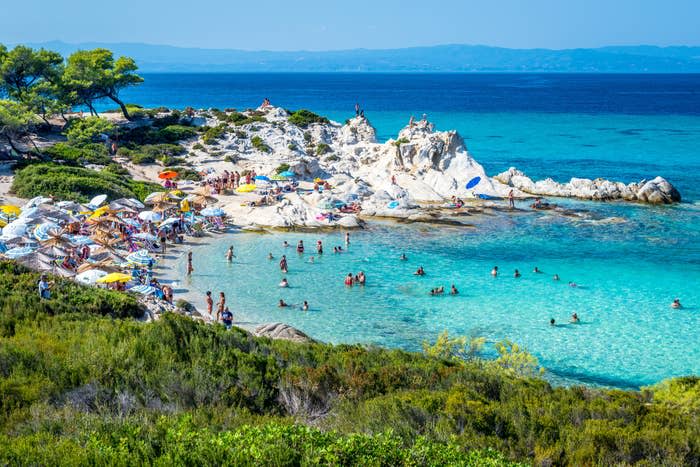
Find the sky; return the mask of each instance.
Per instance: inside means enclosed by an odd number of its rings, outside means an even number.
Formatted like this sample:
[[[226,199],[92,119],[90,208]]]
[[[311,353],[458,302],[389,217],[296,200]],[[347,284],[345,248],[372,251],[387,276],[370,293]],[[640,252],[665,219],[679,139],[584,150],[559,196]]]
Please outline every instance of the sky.
[[[31,0],[22,2],[3,1],[0,10],[0,43],[36,43],[58,40],[70,43],[97,42],[132,42],[192,47],[255,50],[330,50],[360,48],[382,49],[443,44],[476,44],[516,48],[551,48],[555,49],[612,45],[700,45],[700,0],[353,0],[198,0],[121,0],[114,2],[95,0]]]

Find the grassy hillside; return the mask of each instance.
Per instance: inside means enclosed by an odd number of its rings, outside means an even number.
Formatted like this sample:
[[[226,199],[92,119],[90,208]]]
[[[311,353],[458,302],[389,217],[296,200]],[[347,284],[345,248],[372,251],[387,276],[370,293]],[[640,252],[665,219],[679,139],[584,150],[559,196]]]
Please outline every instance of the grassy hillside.
[[[587,465],[635,464],[697,465],[700,461],[700,383],[698,378],[677,379],[642,392],[604,391],[580,387],[555,389],[542,380],[507,371],[495,363],[476,360],[464,362],[399,351],[353,345],[297,344],[253,337],[242,331],[201,324],[180,316],[168,315],[158,322],[143,324],[128,317],[140,314],[135,300],[126,295],[90,289],[59,281],[54,299],[42,303],[35,292],[37,275],[8,263],[0,263],[0,464],[171,464],[370,465],[504,465],[510,462]]]

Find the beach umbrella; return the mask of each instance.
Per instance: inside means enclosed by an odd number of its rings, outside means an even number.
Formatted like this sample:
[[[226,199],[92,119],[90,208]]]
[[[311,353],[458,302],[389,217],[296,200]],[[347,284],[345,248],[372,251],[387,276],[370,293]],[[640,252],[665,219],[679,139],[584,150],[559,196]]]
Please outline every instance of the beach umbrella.
[[[75,280],[80,283],[84,284],[89,285],[95,284],[98,280],[107,276],[108,274],[107,272],[100,269],[91,269],[80,273],[75,276]]]
[[[150,295],[156,292],[156,288],[148,285],[138,285],[128,289],[128,291],[137,293],[145,295]]]
[[[28,207],[30,208],[22,209],[22,211],[18,217],[22,219],[25,219],[32,218],[38,214],[39,212],[39,208],[37,207]]]
[[[14,259],[30,254],[35,250],[33,248],[24,246],[26,247],[17,247],[7,250],[4,254],[4,256],[10,259]]]
[[[148,265],[157,261],[151,256],[147,250],[142,249],[130,254],[126,258],[127,262],[140,265]]]
[[[50,198],[40,196],[36,196],[38,197],[33,198],[26,203],[22,208],[23,210],[35,207],[37,207],[42,204],[52,203],[50,202],[54,201]]]
[[[161,172],[157,175],[159,179],[167,180],[176,178],[178,176],[178,172],[171,170],[168,170]]]
[[[73,201],[61,201],[57,203],[55,203],[55,206],[61,209],[67,210],[70,211],[79,212],[84,210],[83,206]]]
[[[167,226],[178,223],[179,222],[179,218],[175,217],[171,217],[167,219],[160,223],[159,228],[167,227]]]
[[[0,239],[5,241],[24,236],[27,231],[27,224],[19,220],[15,220],[5,226],[2,230],[2,234],[0,235]]]
[[[125,224],[134,227],[139,228],[141,227],[141,223],[137,220],[132,218],[123,218],[122,221]]]
[[[8,249],[7,245],[4,242],[0,242],[0,254],[3,253],[5,253]]]
[[[140,201],[134,198],[129,198],[125,200],[127,204],[137,209],[144,209],[145,205]]]
[[[95,219],[109,212],[110,210],[109,204],[104,206],[100,207],[95,210],[92,213],[89,218],[91,219]]]
[[[52,222],[45,222],[38,225],[34,228],[33,234],[36,239],[41,242],[47,241],[53,236],[60,236],[63,230],[56,224]]]
[[[55,269],[58,269],[52,258],[44,254],[37,252],[31,252],[31,253],[17,257],[15,260],[20,264],[31,269],[41,271],[47,271]]]
[[[0,206],[0,212],[1,212],[9,216],[13,216],[16,217],[20,215],[21,211],[21,210],[18,206],[10,205],[4,205]]]
[[[220,208],[213,207],[209,207],[200,211],[200,215],[207,217],[219,217],[224,216],[227,214]]]
[[[246,193],[254,191],[256,189],[256,185],[252,184],[245,184],[240,186],[235,190],[238,192],[242,193]]]
[[[96,196],[92,198],[88,204],[88,205],[91,209],[95,209],[101,205],[106,201],[107,197],[107,195],[103,194]]]
[[[77,245],[88,245],[94,243],[92,239],[88,236],[82,235],[72,235],[68,234],[64,237],[71,243]]]
[[[264,181],[269,182],[270,180],[270,178],[266,176],[262,175],[258,175],[254,177],[256,181]]]
[[[155,204],[168,202],[174,200],[179,200],[179,198],[172,194],[167,192],[155,192],[150,194],[145,198],[144,202],[147,204]]]
[[[324,182],[324,180],[319,177],[318,177],[314,179],[314,183],[315,183],[319,184]]]
[[[481,177],[477,176],[473,178],[466,184],[466,189],[470,189],[476,187],[479,183],[481,181]]]
[[[68,255],[67,251],[59,246],[55,245],[48,245],[40,247],[37,251],[42,253],[46,255],[51,258],[55,258],[64,257]]]
[[[283,171],[278,174],[279,176],[290,178],[295,176],[296,174],[293,172],[286,170],[288,171]]]
[[[133,276],[121,273],[111,273],[99,278],[94,282],[99,283],[109,283],[122,282],[124,283],[130,281]]]
[[[140,213],[139,212],[138,218],[144,221],[156,222],[161,221],[163,217],[161,213],[153,212],[155,211],[144,211]]]

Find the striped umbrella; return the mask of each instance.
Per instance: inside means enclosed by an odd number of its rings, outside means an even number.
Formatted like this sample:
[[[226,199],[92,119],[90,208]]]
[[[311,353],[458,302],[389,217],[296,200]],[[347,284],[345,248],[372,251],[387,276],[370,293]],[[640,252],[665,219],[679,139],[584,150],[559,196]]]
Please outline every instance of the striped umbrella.
[[[51,237],[60,236],[63,230],[56,224],[52,222],[45,222],[36,226],[33,232],[34,236],[37,240],[41,242],[48,241]]]
[[[133,235],[132,234],[132,238],[136,238],[136,239],[152,241],[154,242],[158,240],[156,236],[149,233],[144,232],[140,232]]]
[[[4,227],[0,236],[0,240],[10,240],[25,235],[27,231],[27,224],[20,220],[15,220]]]
[[[140,213],[139,212],[138,218],[144,221],[156,222],[161,221],[163,217],[161,213],[159,213],[151,211],[144,211]]]
[[[97,280],[102,278],[108,275],[108,273],[102,270],[98,269],[90,269],[80,273],[75,276],[75,280],[81,283],[89,285],[96,284]]]
[[[35,250],[30,247],[16,247],[5,251],[4,256],[10,259],[16,259],[31,253]]]
[[[152,257],[147,250],[142,249],[128,255],[126,258],[129,263],[141,265],[148,265],[157,261]]]
[[[65,237],[67,238],[70,243],[77,245],[86,245],[93,244],[94,242],[89,236],[81,235],[66,235]]]
[[[212,217],[219,217],[224,216],[227,214],[221,208],[213,207],[209,207],[200,211],[201,216]]]
[[[150,295],[156,292],[156,288],[148,285],[139,285],[133,287],[127,290],[129,291],[145,295]]]

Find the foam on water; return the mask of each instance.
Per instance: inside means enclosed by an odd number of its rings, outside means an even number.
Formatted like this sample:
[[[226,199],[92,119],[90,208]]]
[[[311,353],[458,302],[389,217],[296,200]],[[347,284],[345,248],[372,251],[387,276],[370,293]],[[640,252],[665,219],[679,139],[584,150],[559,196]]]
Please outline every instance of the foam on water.
[[[571,207],[587,209],[582,219],[548,213],[501,215],[477,223],[476,228],[437,227],[422,225],[373,224],[367,231],[353,232],[349,251],[334,255],[332,246],[344,244],[342,234],[289,233],[267,234],[237,233],[221,238],[195,251],[195,272],[190,283],[196,291],[225,291],[237,321],[266,322],[282,320],[321,340],[334,343],[371,343],[414,350],[446,328],[453,334],[486,336],[490,341],[508,338],[525,346],[540,359],[552,380],[565,383],[580,382],[628,388],[651,384],[667,377],[700,373],[700,347],[696,333],[700,322],[700,246],[700,217],[697,212],[671,208],[632,207],[620,204],[568,203]],[[363,270],[368,276],[367,286],[349,288],[342,285],[345,274]],[[447,291],[453,282],[460,291],[458,296],[431,297],[428,290],[443,284]],[[223,257],[228,244],[235,245],[237,259],[228,265]],[[281,254],[288,255],[290,272],[282,275],[277,264]],[[668,306],[678,296],[687,308],[674,311]],[[319,257],[313,250],[317,239],[323,240],[325,253]],[[302,238],[308,251],[299,256],[293,247]],[[287,309],[276,308],[279,298],[296,305]],[[503,273],[495,280],[488,272],[496,264]],[[278,282],[286,275],[292,287],[280,290]],[[583,323],[568,324],[571,313],[577,312]],[[418,277],[412,274],[422,264],[428,276]],[[303,313],[299,305],[308,299],[311,310]],[[686,233],[682,236],[674,235],[681,223]],[[516,267],[523,275],[518,280],[512,276]],[[408,254],[408,261],[399,261],[401,252]],[[612,222],[594,222],[612,218],[625,220]],[[554,317],[559,325],[550,327],[549,319]],[[562,277],[558,283],[551,279],[554,273]],[[536,265],[545,273],[531,272]],[[184,276],[184,263],[177,265]],[[285,239],[292,247],[282,248]],[[270,251],[276,260],[266,259]],[[568,287],[569,280],[580,286]]]

